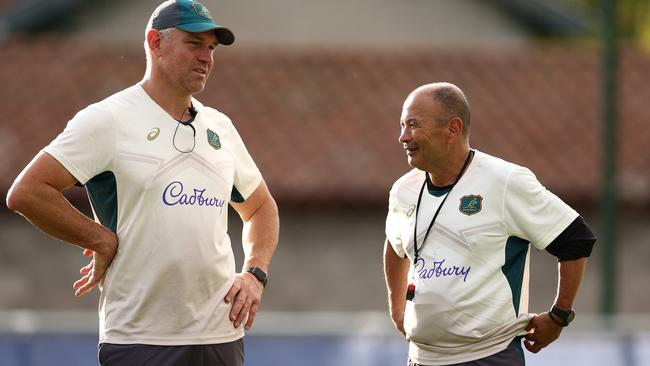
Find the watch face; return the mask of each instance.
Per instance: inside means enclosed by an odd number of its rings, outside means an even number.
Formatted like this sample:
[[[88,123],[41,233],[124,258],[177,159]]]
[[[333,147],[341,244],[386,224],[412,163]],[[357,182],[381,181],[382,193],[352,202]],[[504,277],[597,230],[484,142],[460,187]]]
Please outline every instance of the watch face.
[[[568,313],[567,318],[566,320],[567,324],[572,322],[575,317],[575,312],[572,310],[571,309]]]
[[[563,324],[560,325],[564,326],[568,326],[573,320],[575,316],[575,312],[572,310],[563,310],[555,306],[553,306],[553,308],[549,311],[559,319]]]

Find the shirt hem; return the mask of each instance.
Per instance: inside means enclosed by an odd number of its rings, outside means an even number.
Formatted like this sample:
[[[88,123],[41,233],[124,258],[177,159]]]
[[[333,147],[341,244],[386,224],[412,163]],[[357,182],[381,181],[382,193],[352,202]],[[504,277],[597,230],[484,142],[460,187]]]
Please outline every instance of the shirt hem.
[[[66,156],[55,148],[48,146],[44,147],[41,151],[46,153],[52,157],[60,163],[80,184],[85,185],[89,179],[86,175],[81,173],[72,163]]]
[[[479,360],[491,356],[500,352],[506,349],[512,341],[512,340],[507,341],[503,345],[495,346],[484,351],[471,354],[462,353],[466,356],[465,357],[453,358],[455,357],[443,358],[439,358],[435,360],[424,358],[419,358],[413,355],[409,351],[409,359],[413,362],[421,365],[434,366],[455,364],[469,362]]]
[[[567,214],[557,226],[552,229],[539,243],[539,246],[535,246],[540,250],[543,250],[565,230],[579,215],[575,210],[573,210]]]
[[[433,366],[455,364],[477,360],[491,356],[506,349],[515,337],[527,334],[525,328],[534,315],[527,313],[519,316],[514,323],[506,328],[502,329],[496,334],[472,344],[460,344],[456,347],[436,347],[429,345],[422,344],[421,346],[416,342],[410,340],[408,356],[414,362],[420,364]]]
[[[203,336],[199,338],[168,339],[149,337],[136,337],[132,338],[114,337],[100,337],[99,342],[97,343],[124,344],[143,344],[147,345],[170,346],[198,345],[230,343],[239,340],[245,336],[244,332],[238,333],[228,337],[221,336],[211,337],[207,338]]]

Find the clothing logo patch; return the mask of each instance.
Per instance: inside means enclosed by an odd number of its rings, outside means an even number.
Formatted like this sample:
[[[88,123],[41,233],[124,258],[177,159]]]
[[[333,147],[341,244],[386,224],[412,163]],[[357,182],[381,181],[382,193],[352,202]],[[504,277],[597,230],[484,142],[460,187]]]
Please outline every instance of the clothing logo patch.
[[[219,150],[221,147],[220,139],[217,133],[209,129],[207,129],[207,138],[208,142],[215,150]]]
[[[406,211],[406,215],[409,219],[412,216],[416,209],[416,205],[414,204],[412,204],[409,208],[407,212]]]
[[[148,133],[147,138],[148,141],[152,141],[156,139],[159,135],[160,133],[160,129],[156,127],[157,128],[154,128]]]
[[[482,207],[482,203],[483,197],[479,195],[466,195],[468,196],[463,196],[460,200],[459,210],[464,214],[470,216],[475,214],[481,211]]]
[[[198,15],[208,19],[212,19],[210,14],[206,7],[201,4],[197,2],[193,2],[192,5],[192,6],[194,10]]]

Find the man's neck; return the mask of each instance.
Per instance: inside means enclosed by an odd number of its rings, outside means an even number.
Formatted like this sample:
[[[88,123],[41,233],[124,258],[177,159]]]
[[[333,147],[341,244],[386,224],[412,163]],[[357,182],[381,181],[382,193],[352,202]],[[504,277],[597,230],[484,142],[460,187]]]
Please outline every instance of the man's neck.
[[[179,95],[174,93],[172,88],[167,85],[161,85],[161,82],[157,82],[152,78],[145,77],[140,83],[140,84],[148,95],[154,101],[174,119],[181,119],[187,108],[191,106],[191,95]]]
[[[432,167],[427,170],[430,179],[434,186],[439,187],[445,187],[454,184],[459,177],[465,163],[469,156],[469,146],[464,146],[456,152],[455,152],[447,159]]]

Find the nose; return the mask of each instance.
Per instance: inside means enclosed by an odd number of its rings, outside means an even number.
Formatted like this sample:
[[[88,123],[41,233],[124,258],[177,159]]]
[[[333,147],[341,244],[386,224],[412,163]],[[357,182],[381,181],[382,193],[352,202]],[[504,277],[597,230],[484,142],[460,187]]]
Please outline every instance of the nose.
[[[411,136],[409,128],[403,127],[402,126],[398,140],[399,142],[403,144],[406,143],[411,140]]]
[[[213,51],[209,48],[204,48],[199,52],[198,57],[199,61],[206,63],[211,64],[213,60]]]

